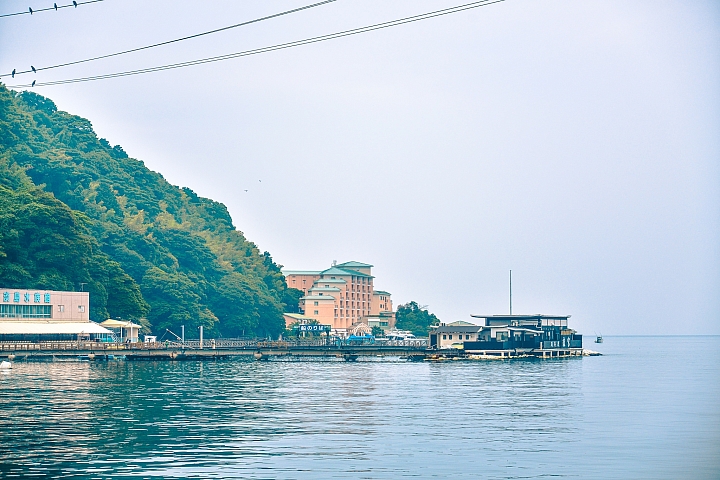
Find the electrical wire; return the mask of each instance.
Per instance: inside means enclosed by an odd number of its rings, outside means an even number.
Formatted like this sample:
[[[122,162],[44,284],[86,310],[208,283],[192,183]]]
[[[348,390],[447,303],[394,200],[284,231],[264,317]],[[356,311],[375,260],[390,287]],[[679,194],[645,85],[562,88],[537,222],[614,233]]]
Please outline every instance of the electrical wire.
[[[94,76],[85,77],[21,85],[7,86],[14,89],[21,88],[59,85],[92,81],[136,75],[197,65],[253,55],[305,45],[382,29],[459,12],[506,1],[504,0],[481,0],[470,3],[417,15],[343,31],[311,38],[218,56],[171,64],[141,69]]]
[[[236,24],[196,34],[162,42],[141,47],[81,60],[75,61],[44,67],[37,67],[34,71],[31,69],[14,73],[17,75],[39,71],[52,69],[94,61],[148,49],[170,44],[211,34],[220,32],[278,17],[298,12],[337,1],[338,0],[324,0],[319,2],[301,7]],[[0,78],[13,75],[10,73],[0,75]]]
[[[58,10],[63,8],[76,7],[81,5],[100,2],[105,0],[88,0],[86,1],[78,1],[65,5],[58,5],[56,4],[52,7],[45,8],[39,9],[30,9],[30,8],[26,11],[7,14],[0,14],[0,18],[28,14],[33,15],[31,14],[37,13],[54,10]]]

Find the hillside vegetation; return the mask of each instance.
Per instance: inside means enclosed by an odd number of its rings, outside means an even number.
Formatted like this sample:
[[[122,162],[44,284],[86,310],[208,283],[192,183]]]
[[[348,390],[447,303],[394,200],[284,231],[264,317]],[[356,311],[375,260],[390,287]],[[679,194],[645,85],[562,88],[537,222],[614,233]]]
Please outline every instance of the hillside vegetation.
[[[129,158],[120,146],[112,146],[104,139],[98,138],[88,120],[58,110],[51,100],[30,92],[15,93],[0,85],[0,287],[75,290],[83,283],[91,295],[91,319],[101,321],[109,317],[143,321],[147,328],[158,333],[185,325],[189,332],[201,324],[212,334],[230,337],[245,335],[274,336],[284,329],[282,314],[286,304],[296,305],[299,291],[288,289],[279,267],[267,252],[262,253],[236,229],[224,204],[196,195],[192,190],[171,185],[161,175],[148,169],[140,160]]]

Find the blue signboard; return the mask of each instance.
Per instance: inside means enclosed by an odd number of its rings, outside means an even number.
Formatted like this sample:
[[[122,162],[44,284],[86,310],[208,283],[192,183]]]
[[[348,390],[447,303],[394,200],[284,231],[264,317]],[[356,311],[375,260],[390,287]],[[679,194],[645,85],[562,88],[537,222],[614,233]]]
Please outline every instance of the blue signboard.
[[[20,303],[22,297],[22,301],[29,304],[32,300],[33,303],[44,303],[48,304],[51,303],[51,293],[46,293],[42,294],[37,292],[33,293],[27,293],[13,292],[6,292],[2,292],[2,302],[11,302],[11,298],[13,303]]]
[[[316,332],[331,331],[331,325],[326,325],[316,324],[314,325],[296,325],[295,328],[302,332]]]

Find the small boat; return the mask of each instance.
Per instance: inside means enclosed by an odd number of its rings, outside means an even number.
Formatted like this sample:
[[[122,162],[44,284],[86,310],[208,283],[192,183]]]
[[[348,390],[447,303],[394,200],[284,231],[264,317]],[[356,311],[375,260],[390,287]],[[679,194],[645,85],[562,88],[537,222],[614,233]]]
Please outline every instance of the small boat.
[[[0,363],[0,369],[11,369],[12,367],[12,363],[8,361],[3,361],[1,362]]]
[[[599,343],[597,344],[603,343],[603,339],[602,335],[598,335],[595,340],[595,343]]]

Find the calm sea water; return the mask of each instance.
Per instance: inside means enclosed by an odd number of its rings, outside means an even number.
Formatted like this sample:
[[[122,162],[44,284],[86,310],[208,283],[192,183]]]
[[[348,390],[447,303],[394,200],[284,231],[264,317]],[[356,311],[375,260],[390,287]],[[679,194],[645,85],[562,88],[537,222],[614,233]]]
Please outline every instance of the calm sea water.
[[[574,359],[428,363],[411,363],[376,359],[356,362],[257,362],[238,360],[211,362],[17,362],[11,372],[0,374],[0,477],[7,478],[438,478],[534,479],[539,478],[625,479],[720,479],[720,337],[607,337],[604,344],[590,346],[606,355]]]

